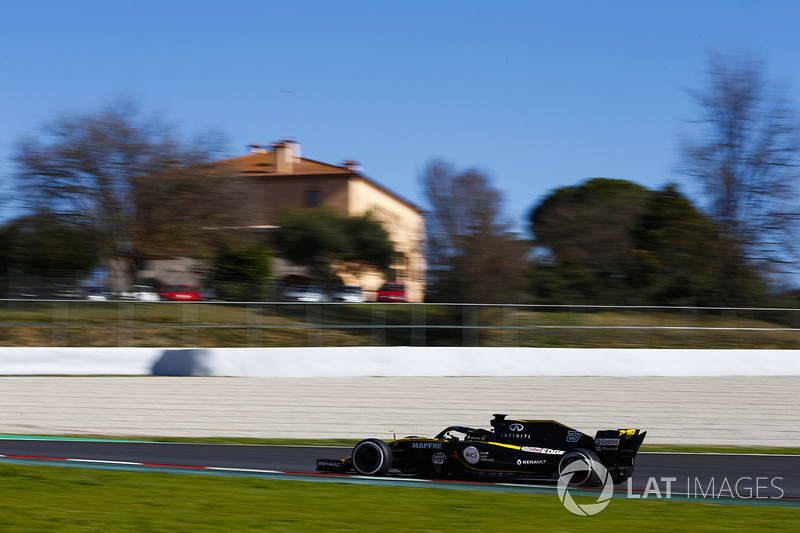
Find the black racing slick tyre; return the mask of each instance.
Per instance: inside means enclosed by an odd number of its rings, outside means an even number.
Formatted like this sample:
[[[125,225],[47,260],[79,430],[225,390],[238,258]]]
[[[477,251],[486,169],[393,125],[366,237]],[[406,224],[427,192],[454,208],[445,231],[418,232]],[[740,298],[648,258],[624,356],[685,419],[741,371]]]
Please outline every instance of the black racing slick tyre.
[[[378,439],[367,439],[360,442],[354,447],[351,458],[353,467],[359,474],[367,476],[383,476],[391,469],[393,460],[393,455],[392,451],[387,443]]]
[[[607,475],[606,469],[601,463],[597,455],[592,451],[584,449],[576,449],[564,455],[558,465],[558,473],[560,478],[564,474],[565,469],[570,465],[575,465],[569,470],[574,470],[566,475],[571,475],[569,482],[569,486],[582,487],[596,487],[604,484],[605,479],[601,479],[601,475],[603,476]]]

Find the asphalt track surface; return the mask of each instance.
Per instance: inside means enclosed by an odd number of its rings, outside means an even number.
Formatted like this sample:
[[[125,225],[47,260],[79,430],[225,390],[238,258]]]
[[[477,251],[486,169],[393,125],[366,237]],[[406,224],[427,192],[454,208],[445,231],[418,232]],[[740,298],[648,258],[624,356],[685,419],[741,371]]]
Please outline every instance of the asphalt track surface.
[[[320,458],[339,458],[349,455],[350,448],[328,447],[234,445],[75,440],[0,439],[0,458],[9,461],[62,464],[66,460],[162,467],[213,468],[269,471],[305,475],[315,474],[315,459]],[[651,499],[673,497],[693,499],[730,499],[774,501],[800,502],[800,455],[723,454],[649,453],[639,453],[635,473],[629,482],[615,486],[615,494],[626,497]]]

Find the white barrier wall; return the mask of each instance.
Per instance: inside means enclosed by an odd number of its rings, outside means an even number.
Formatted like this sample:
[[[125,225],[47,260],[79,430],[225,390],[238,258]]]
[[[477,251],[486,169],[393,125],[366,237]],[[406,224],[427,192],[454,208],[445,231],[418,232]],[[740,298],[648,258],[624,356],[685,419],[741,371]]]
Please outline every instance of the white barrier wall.
[[[345,377],[528,376],[755,376],[800,375],[800,350],[672,350],[512,348],[409,347],[259,348],[170,349],[141,348],[0,348],[0,375],[144,375],[197,376],[286,377]]]
[[[153,363],[163,355],[164,350],[159,348],[61,348],[36,347],[20,347],[16,348],[0,348],[0,374],[5,375],[151,375]]]

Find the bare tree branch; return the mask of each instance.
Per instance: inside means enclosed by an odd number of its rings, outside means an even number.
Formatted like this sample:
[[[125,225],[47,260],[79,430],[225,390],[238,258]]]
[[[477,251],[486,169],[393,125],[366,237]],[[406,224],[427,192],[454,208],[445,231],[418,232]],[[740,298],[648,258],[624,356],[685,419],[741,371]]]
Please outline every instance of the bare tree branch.
[[[223,227],[230,224],[230,214],[236,212],[236,202],[230,202],[235,191],[234,179],[224,183],[201,165],[219,152],[221,145],[219,137],[204,137],[189,143],[181,143],[172,127],[158,118],[144,116],[135,102],[123,98],[97,111],[59,117],[43,127],[39,137],[21,140],[14,158],[17,165],[16,183],[29,208],[37,212],[49,212],[95,230],[102,257],[108,259],[121,257],[135,259],[142,254],[153,253],[187,252],[200,253],[204,245],[215,238],[208,230],[209,226]]]
[[[421,177],[424,191],[432,208],[428,217],[428,258],[433,288],[439,291],[438,300],[476,303],[520,301],[523,297],[524,270],[526,263],[524,256],[530,246],[510,232],[511,225],[501,214],[502,200],[501,193],[492,187],[486,175],[474,169],[458,172],[446,163],[434,160]]]
[[[771,92],[764,76],[762,63],[749,59],[713,57],[710,62],[708,87],[702,92],[693,94],[701,113],[696,123],[699,134],[683,143],[680,171],[698,182],[708,202],[708,212],[726,237],[739,245],[747,261],[781,271],[788,260],[797,254],[796,234],[800,213],[797,207],[800,153],[800,133],[794,112],[786,98]]]

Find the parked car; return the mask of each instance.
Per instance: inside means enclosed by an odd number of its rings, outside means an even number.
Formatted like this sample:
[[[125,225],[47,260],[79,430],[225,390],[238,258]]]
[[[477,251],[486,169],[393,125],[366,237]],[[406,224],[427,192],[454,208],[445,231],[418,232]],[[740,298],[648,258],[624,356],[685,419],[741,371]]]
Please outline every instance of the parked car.
[[[282,299],[286,301],[317,302],[324,302],[329,300],[322,287],[317,286],[307,285],[308,286],[290,287],[285,289],[282,295]]]
[[[202,294],[198,289],[198,287],[190,285],[174,285],[163,288],[158,294],[162,300],[173,301],[201,301],[205,299]]]
[[[84,293],[84,299],[91,301],[105,301],[113,299],[113,292],[107,287],[97,286],[99,287],[87,287]]]
[[[350,303],[361,303],[365,301],[361,287],[355,286],[341,286],[331,294],[331,301],[347,302]]]
[[[62,284],[55,284],[51,289],[50,298],[57,299],[79,299],[83,298],[83,290],[74,286]]]
[[[159,294],[152,287],[145,285],[134,285],[127,290],[120,293],[119,298],[123,300],[152,301],[159,301],[160,299]]]
[[[377,296],[376,300],[379,302],[406,302],[405,288],[403,283],[391,282],[386,282],[377,292]]]
[[[203,290],[201,293],[203,300],[213,302],[220,302],[224,300],[218,296],[216,290]]]

